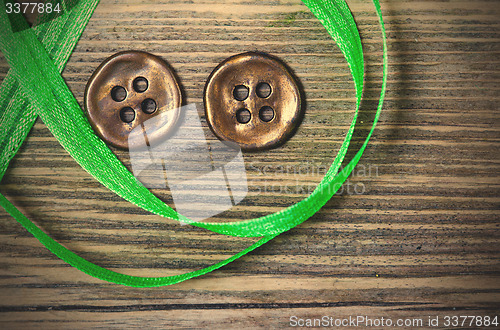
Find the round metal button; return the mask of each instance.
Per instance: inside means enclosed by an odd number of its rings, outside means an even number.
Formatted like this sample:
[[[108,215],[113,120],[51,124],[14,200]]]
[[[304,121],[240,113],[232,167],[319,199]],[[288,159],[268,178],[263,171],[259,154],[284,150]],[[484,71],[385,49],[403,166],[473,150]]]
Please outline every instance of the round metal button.
[[[250,52],[234,56],[221,63],[212,73],[205,87],[204,101],[207,120],[211,129],[219,139],[235,142],[244,150],[251,151],[271,148],[282,144],[290,138],[302,116],[301,95],[296,82],[292,75],[282,62],[266,54]]]
[[[181,92],[177,80],[168,64],[159,58],[148,53],[137,51],[128,51],[116,54],[105,60],[95,71],[87,84],[84,99],[87,116],[96,133],[105,141],[116,147],[124,149],[129,149],[128,138],[131,131],[146,121],[167,111],[172,111],[176,113],[169,113],[169,121],[156,121],[160,127],[154,127],[155,121],[147,122],[150,128],[148,138],[150,143],[167,135],[175,125],[179,115],[179,110],[182,101]]]

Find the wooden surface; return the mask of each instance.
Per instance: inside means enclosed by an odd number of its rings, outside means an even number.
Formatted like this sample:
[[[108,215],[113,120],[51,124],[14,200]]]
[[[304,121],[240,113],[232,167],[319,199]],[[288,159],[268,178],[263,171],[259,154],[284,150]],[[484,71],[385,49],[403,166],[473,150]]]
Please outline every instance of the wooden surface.
[[[450,315],[497,315],[500,309],[499,220],[499,101],[500,7],[498,1],[382,1],[388,35],[390,63],[387,98],[379,126],[357,170],[342,194],[338,194],[312,219],[226,267],[211,274],[170,287],[151,289],[137,289],[101,282],[74,269],[57,259],[2,210],[0,217],[0,328],[107,328],[288,327],[293,314],[302,318],[359,316],[422,319]],[[77,46],[63,74],[80,104],[89,75],[105,58],[121,50],[139,49],[161,56],[177,70],[188,103],[201,103],[205,80],[216,65],[229,56],[251,50],[265,51],[283,59],[301,81],[307,100],[306,116],[296,135],[283,148],[245,156],[251,192],[242,204],[212,220],[246,219],[275,212],[302,199],[317,184],[336,153],[354,112],[354,92],[347,65],[323,28],[299,0],[273,1],[206,0],[118,1],[102,0]],[[230,238],[186,226],[147,213],[109,192],[82,170],[62,148],[39,120],[1,183],[0,188],[20,209],[59,242],[96,264],[128,274],[147,276],[173,275],[205,267],[226,258],[251,244],[255,239]],[[348,1],[359,25],[365,49],[368,88],[356,137],[356,146],[366,136],[381,81],[381,37],[371,2]],[[153,190],[164,201],[171,203],[169,191]],[[1,58],[0,74],[3,79],[9,67]],[[121,160],[130,167],[128,154],[116,151]]]

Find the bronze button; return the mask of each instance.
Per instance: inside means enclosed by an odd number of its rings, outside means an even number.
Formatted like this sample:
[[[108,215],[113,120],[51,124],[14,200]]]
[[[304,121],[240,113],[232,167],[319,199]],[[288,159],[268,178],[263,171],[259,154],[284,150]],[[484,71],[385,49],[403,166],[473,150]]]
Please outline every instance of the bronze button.
[[[178,112],[182,101],[180,89],[177,80],[168,64],[156,56],[141,51],[128,51],[115,54],[104,61],[95,71],[87,84],[84,98],[86,112],[90,122],[98,135],[105,141],[116,147],[124,149],[129,148],[128,139],[130,133],[133,129],[146,121],[167,111],[173,111],[177,113],[169,113],[169,121],[155,121],[161,123],[161,127],[155,127],[150,130],[154,134],[148,134],[149,142],[166,136],[174,126],[179,116]]]
[[[212,73],[206,85],[204,97],[206,116],[211,129],[218,138],[234,142],[240,145],[243,150],[251,151],[271,148],[280,145],[290,138],[301,118],[302,111],[300,91],[293,76],[282,62],[266,54],[250,52],[234,56],[221,63]]]

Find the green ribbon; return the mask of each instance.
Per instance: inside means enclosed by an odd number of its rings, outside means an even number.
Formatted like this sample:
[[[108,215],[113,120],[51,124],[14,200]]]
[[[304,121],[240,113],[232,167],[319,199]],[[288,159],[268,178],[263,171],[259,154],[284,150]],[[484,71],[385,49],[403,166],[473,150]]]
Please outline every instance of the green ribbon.
[[[36,119],[37,115],[34,107],[24,95],[24,91],[20,87],[19,83],[10,70],[0,87],[0,180],[4,175],[10,162],[17,152],[26,138]],[[79,38],[99,1],[80,1],[77,7],[54,20],[52,14],[41,14],[36,25],[32,30],[53,60],[59,72],[63,70]],[[21,15],[12,15],[13,23],[22,28],[29,28]],[[59,0],[51,0],[53,4]]]
[[[8,105],[0,118],[3,127],[5,121],[6,131],[17,133],[16,138],[8,138],[10,134],[0,134],[0,146],[5,146],[0,155],[0,178],[38,115],[60,143],[82,167],[105,186],[125,199],[149,212],[223,234],[240,237],[263,237],[255,244],[226,260],[206,268],[185,274],[166,277],[138,277],[125,275],[108,270],[91,263],[70,251],[52,239],[14,207],[4,196],[0,194],[0,205],[51,251],[64,261],[92,276],[112,282],[135,287],[154,287],[174,284],[210,272],[235,260],[284,232],[305,221],[319,210],[337,191],[345,181],[359,161],[372,135],[381,112],[386,89],[387,71],[387,49],[384,25],[378,0],[373,0],[380,22],[384,45],[383,83],[379,102],[372,127],[364,143],[346,167],[339,172],[350,144],[357,120],[364,82],[364,70],[363,53],[358,30],[347,4],[342,0],[302,0],[321,22],[338,45],[349,65],[356,91],[356,110],[344,141],[328,172],[311,195],[300,202],[277,213],[246,221],[223,223],[203,223],[195,222],[179,214],[156,197],[137,180],[116,157],[101,139],[96,136],[77,102],[64,81],[60,73],[99,0],[81,0],[75,7],[57,18],[32,29],[13,29],[5,12],[0,10],[0,47],[11,68],[7,77],[0,90],[0,106]],[[67,41],[63,47],[52,46],[52,40],[61,38]],[[24,121],[8,121],[7,113],[14,114]],[[70,28],[66,27],[73,22]]]

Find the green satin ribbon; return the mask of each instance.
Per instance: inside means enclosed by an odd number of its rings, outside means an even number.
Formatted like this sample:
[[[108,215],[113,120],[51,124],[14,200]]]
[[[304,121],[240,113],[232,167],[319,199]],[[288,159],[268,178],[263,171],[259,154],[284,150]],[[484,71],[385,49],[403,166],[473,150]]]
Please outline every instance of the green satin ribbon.
[[[351,141],[357,119],[364,83],[364,67],[362,46],[357,28],[347,4],[342,0],[303,0],[336,42],[348,62],[355,85],[356,95],[356,110],[345,139],[328,172],[311,195],[300,202],[277,213],[251,220],[226,223],[204,223],[194,222],[179,214],[161,201],[142,185],[124,166],[104,143],[96,136],[78,104],[60,74],[65,62],[97,4],[97,0],[82,1],[66,13],[48,23],[56,34],[68,42],[64,52],[53,53],[49,43],[44,43],[43,36],[52,36],[48,32],[37,34],[37,28],[13,30],[4,11],[0,11],[0,30],[4,31],[0,36],[0,47],[11,68],[8,77],[12,81],[5,96],[3,91],[7,78],[0,90],[0,104],[11,97],[8,104],[14,109],[9,112],[18,114],[32,125],[32,120],[39,116],[59,142],[82,167],[105,186],[130,202],[150,212],[219,233],[239,237],[264,237],[251,246],[228,259],[207,268],[181,275],[166,277],[137,277],[120,274],[100,267],[85,260],[57,243],[16,209],[4,196],[0,194],[0,204],[19,222],[43,244],[60,258],[89,275],[112,282],[137,287],[153,287],[169,285],[202,275],[221,267],[253,250],[282,233],[298,225],[316,213],[337,191],[345,181],[360,159],[376,126],[382,107],[386,89],[387,71],[387,49],[384,25],[378,0],[373,0],[380,22],[384,46],[383,83],[379,102],[372,127],[362,146],[347,166],[339,172]],[[21,132],[18,138],[5,143],[6,136],[0,135],[0,146],[10,146],[1,152],[0,173],[4,173],[2,162],[8,163],[19,146],[31,126],[12,122],[6,128],[13,132]],[[71,21],[69,15],[76,22],[72,29],[60,28]],[[40,29],[45,32],[43,24]]]
[[[34,107],[24,95],[24,91],[20,87],[19,83],[10,70],[0,87],[0,179],[5,175],[8,165],[19,149],[26,138],[36,119],[37,115]],[[64,15],[55,19],[49,14],[40,15],[36,25],[32,30],[53,60],[59,72],[63,70],[78,40],[99,1],[91,1],[79,2],[77,7]],[[28,29],[25,19],[20,15],[12,15],[13,22],[22,28]],[[54,5],[58,0],[50,0]]]

